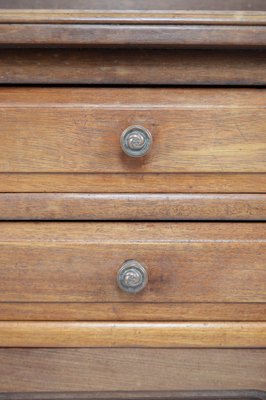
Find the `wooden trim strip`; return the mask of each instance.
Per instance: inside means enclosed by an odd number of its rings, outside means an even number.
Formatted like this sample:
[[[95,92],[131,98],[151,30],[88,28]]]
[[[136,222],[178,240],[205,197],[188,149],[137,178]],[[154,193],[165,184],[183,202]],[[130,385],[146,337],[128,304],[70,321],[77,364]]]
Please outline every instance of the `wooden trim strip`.
[[[249,85],[253,86],[260,85],[266,85],[266,59],[264,50],[255,51],[251,50],[224,50],[220,51],[206,50],[196,50],[154,49],[91,49],[87,48],[79,49],[55,49],[49,48],[40,50],[36,49],[12,49],[1,49],[0,66],[0,83],[11,84],[87,84],[104,85],[108,84],[125,85],[217,85]]]
[[[89,323],[81,322],[0,322],[0,347],[112,347],[126,347],[167,348],[188,348],[192,347],[213,348],[247,348],[266,347],[266,323],[262,322],[242,322],[184,323],[155,323],[133,322],[128,323],[102,322],[93,322]]]
[[[0,320],[5,321],[92,321],[140,321],[140,315],[143,321],[233,321],[266,321],[266,303],[165,303],[139,303],[136,302],[132,303],[0,303]]]
[[[52,10],[9,10],[2,10],[0,12],[0,23],[5,24],[23,23],[24,24],[118,24],[135,24],[139,25],[150,24],[166,24],[177,25],[181,24],[212,25],[266,25],[266,13],[263,11],[214,11],[210,12],[206,11],[184,11],[180,10],[174,11],[149,11],[145,10],[137,11],[126,11],[90,10],[60,10],[56,9]]]
[[[99,47],[120,46],[163,47],[165,46],[178,48],[191,47],[243,47],[266,47],[266,26],[234,26],[218,25],[214,26],[208,25],[136,25],[130,24],[118,25],[104,24],[106,25],[93,24],[89,25],[75,24],[71,25],[49,24],[0,24],[0,45],[53,46],[59,45],[62,46],[89,46]]]
[[[192,390],[186,391],[136,391],[131,392],[129,391],[121,391],[81,392],[34,392],[15,392],[5,393],[0,393],[0,400],[85,400],[94,399],[101,400],[99,399],[129,400],[138,399],[142,400],[151,398],[161,400],[265,400],[265,392],[258,390],[202,390],[196,391]],[[248,350],[243,350],[243,356],[245,356]],[[190,349],[182,351],[191,352],[195,352],[195,350],[188,350]],[[214,352],[220,350],[209,350]],[[31,352],[35,350],[28,350]],[[234,350],[227,350],[233,352]],[[238,352],[242,350],[236,350]]]
[[[248,220],[257,221],[266,220],[266,194],[95,194],[33,193],[1,193],[0,198],[0,220],[126,220]]]
[[[225,193],[266,193],[266,174],[262,173],[229,173],[175,174],[155,174],[150,173],[140,174],[105,174],[51,173],[0,173],[0,192],[13,193],[30,192],[42,193],[45,192],[52,193],[56,192],[63,193],[138,193]]]

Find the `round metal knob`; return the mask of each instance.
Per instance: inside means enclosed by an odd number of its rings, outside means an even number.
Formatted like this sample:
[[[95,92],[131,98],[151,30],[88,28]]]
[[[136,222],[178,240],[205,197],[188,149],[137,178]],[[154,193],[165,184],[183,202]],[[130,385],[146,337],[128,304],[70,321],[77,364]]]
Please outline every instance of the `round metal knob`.
[[[128,260],[123,263],[122,267],[118,270],[117,280],[118,286],[124,291],[128,293],[137,293],[144,289],[148,281],[148,275],[145,266],[141,264],[135,260]]]
[[[139,157],[143,156],[148,153],[151,148],[152,142],[152,135],[147,129],[140,126],[130,126],[121,134],[120,142],[122,149],[128,156],[133,157]]]

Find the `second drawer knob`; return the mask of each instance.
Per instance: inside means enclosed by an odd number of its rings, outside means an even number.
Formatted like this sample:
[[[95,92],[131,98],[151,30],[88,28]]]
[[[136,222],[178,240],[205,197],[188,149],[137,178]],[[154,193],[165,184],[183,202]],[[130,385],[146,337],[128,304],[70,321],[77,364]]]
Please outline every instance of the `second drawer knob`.
[[[118,272],[117,281],[120,288],[124,291],[128,293],[137,293],[144,289],[148,281],[148,276],[147,271],[144,265],[139,263],[135,260],[126,260]]]
[[[152,136],[150,132],[146,128],[139,126],[130,126],[123,132],[120,139],[120,143],[123,151],[130,157],[139,157],[143,156],[148,153],[151,147],[152,143]]]

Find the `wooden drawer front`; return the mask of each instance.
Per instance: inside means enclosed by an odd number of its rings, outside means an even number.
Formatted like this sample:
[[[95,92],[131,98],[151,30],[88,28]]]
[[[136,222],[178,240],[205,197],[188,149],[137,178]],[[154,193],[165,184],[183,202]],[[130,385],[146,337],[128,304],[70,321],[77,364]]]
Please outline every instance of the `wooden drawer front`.
[[[266,390],[266,375],[265,364],[266,350],[240,349],[120,349],[0,349],[0,392],[27,392],[30,397],[30,392],[70,392],[75,396],[73,392],[82,391],[87,391],[91,393],[90,397],[96,399],[99,395],[105,398],[110,397],[121,398],[122,393],[116,397],[116,392],[123,392],[122,399],[127,398],[127,392],[135,392],[131,398],[139,397],[139,391],[145,391],[147,396],[147,391],[152,391],[154,399],[155,391],[160,391],[163,399],[163,391],[224,390]],[[1,400],[11,399],[11,394],[5,394],[9,397],[0,396]],[[41,399],[47,398],[47,394],[43,393]],[[78,399],[84,398],[84,392],[82,397],[77,396]],[[171,396],[168,391],[167,397]]]
[[[0,173],[17,172],[64,173],[183,173],[210,173],[214,172],[259,173],[266,172],[266,143],[265,139],[266,117],[266,91],[261,89],[136,89],[59,89],[21,89],[1,88],[0,93],[0,115],[1,119],[0,142]],[[153,137],[153,144],[149,155],[135,159],[124,154],[120,145],[120,136],[125,129],[133,125],[139,125],[148,129]]]
[[[265,283],[266,225],[262,223],[113,223],[8,223],[2,222],[0,226],[0,275],[0,302],[59,302],[132,303],[174,303],[181,302],[244,303],[265,302],[266,298]],[[124,293],[117,285],[117,273],[124,261],[134,259],[146,265],[148,273],[148,284],[144,290],[136,294]],[[144,315],[140,314],[138,318],[142,319]]]

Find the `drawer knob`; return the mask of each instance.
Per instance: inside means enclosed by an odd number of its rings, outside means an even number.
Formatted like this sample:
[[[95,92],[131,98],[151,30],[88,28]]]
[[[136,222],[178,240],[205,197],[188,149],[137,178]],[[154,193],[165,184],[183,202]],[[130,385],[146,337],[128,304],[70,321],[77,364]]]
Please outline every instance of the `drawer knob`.
[[[152,142],[152,135],[147,129],[140,126],[130,126],[123,132],[120,139],[120,143],[123,151],[130,157],[139,157],[143,156],[148,153],[151,148]]]
[[[124,292],[131,293],[137,293],[144,289],[148,281],[148,276],[147,271],[144,265],[139,263],[135,260],[128,260],[123,263],[122,267],[118,270],[117,281],[118,285]]]

